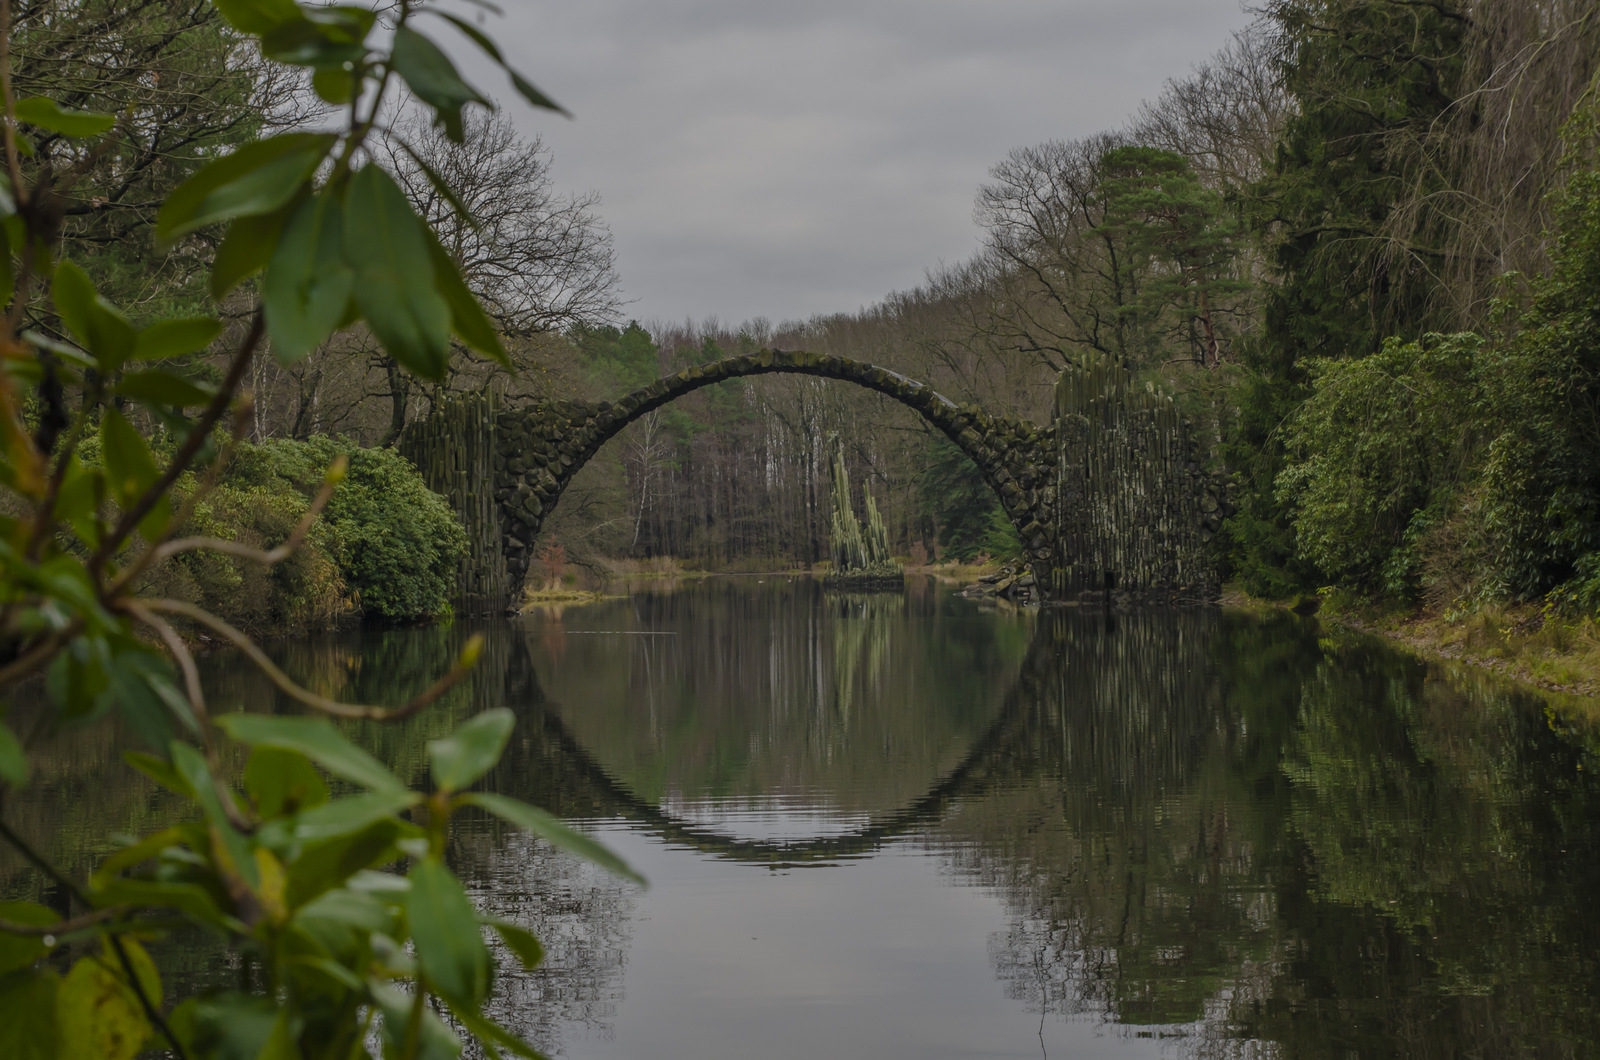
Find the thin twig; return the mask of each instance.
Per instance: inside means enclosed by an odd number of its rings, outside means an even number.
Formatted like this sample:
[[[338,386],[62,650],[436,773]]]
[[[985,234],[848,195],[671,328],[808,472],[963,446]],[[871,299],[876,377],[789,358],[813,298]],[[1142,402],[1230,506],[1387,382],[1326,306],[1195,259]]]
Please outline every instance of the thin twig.
[[[63,873],[41,855],[24,839],[11,828],[4,820],[0,818],[0,838],[3,838],[40,871],[51,879],[85,907],[94,908],[94,903],[90,895],[78,884]]]
[[[186,524],[202,499],[215,489],[246,433],[251,417],[253,400],[248,395],[235,406],[234,420],[227,445],[207,467],[196,485],[176,508],[163,533],[162,538]],[[110,600],[124,593],[149,567],[163,558],[156,551],[163,542],[159,537],[126,564],[119,574],[102,592],[103,598]]]
[[[174,657],[184,677],[186,693],[192,709],[204,727],[208,714],[198,672],[192,654],[177,633],[166,621],[151,613],[135,599],[119,601],[119,607],[140,622],[154,630]]]
[[[88,565],[92,576],[97,576],[107,560],[162,497],[166,495],[174,482],[188,467],[231,402],[241,383],[256,349],[264,335],[264,317],[259,308],[253,315],[250,329],[242,342],[228,373],[209,406],[191,428],[184,442],[166,469],[135,503],[125,511],[114,529],[90,558]]]
[[[330,468],[322,487],[305,513],[282,544],[270,550],[261,550],[224,539],[208,537],[198,537],[172,540],[155,549],[155,560],[159,561],[183,552],[203,549],[234,556],[266,565],[274,565],[290,557],[303,541],[343,477],[347,458],[341,454]]]
[[[481,649],[481,636],[476,635],[468,641],[451,670],[418,696],[398,707],[388,708],[373,705],[347,704],[314,693],[300,686],[280,670],[248,636],[209,612],[185,601],[166,599],[143,599],[140,604],[149,609],[181,615],[209,628],[238,648],[281,691],[307,706],[339,717],[384,721],[398,721],[412,716],[434,702],[469,673]]]
[[[73,918],[46,925],[35,925],[0,919],[0,933],[23,936],[62,936],[118,918],[129,912],[130,908],[124,904],[98,910]]]
[[[138,999],[147,1019],[161,1032],[179,1060],[188,1060],[188,1054],[161,1013],[147,993],[128,955],[120,935],[113,933],[106,937],[117,956],[129,985]]]
[[[85,624],[83,618],[78,618],[67,626],[39,640],[34,646],[0,670],[0,689],[4,689],[19,680],[30,675],[54,658],[64,644],[79,632]]]
[[[210,732],[207,709],[197,668],[191,652],[170,624],[152,614],[136,600],[119,601],[120,608],[155,631],[175,658],[184,677],[187,697],[199,723],[210,776],[225,814],[236,829],[246,834],[254,833],[258,825],[240,812],[233,794],[222,778],[221,760]]]

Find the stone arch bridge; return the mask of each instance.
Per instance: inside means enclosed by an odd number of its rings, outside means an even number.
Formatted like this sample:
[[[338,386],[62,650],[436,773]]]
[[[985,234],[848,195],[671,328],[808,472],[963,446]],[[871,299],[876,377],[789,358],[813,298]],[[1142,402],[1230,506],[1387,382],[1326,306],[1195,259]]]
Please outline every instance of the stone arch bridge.
[[[1065,600],[1110,592],[1140,598],[1210,600],[1217,596],[1217,578],[1205,544],[1220,522],[1222,490],[1200,465],[1188,425],[1170,400],[1112,363],[1094,361],[1063,373],[1057,384],[1054,421],[1044,425],[955,403],[926,385],[882,367],[831,355],[768,349],[693,367],[610,402],[537,401],[503,409],[493,396],[452,399],[401,435],[400,449],[461,514],[471,546],[461,574],[462,604],[467,610],[490,610],[512,603],[526,576],[541,527],[578,471],[604,444],[633,422],[687,393],[725,380],[774,373],[802,374],[848,382],[895,399],[920,414],[972,459],[1020,536],[1028,568],[1044,599]]]

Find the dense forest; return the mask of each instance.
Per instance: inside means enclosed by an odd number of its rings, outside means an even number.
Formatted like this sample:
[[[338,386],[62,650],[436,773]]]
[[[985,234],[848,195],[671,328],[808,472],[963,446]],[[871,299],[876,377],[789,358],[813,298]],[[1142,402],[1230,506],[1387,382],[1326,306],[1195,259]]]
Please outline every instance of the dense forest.
[[[331,435],[358,447],[385,447],[448,394],[498,389],[507,399],[612,398],[670,371],[766,346],[831,353],[890,366],[962,402],[1045,421],[1056,373],[1089,354],[1115,357],[1178,398],[1233,486],[1233,512],[1219,540],[1227,573],[1254,594],[1282,598],[1330,584],[1441,608],[1490,599],[1540,599],[1591,612],[1600,604],[1600,345],[1600,178],[1595,171],[1600,4],[1592,0],[1271,0],[1254,23],[1114,130],[1017,148],[995,163],[975,198],[978,251],[866,309],[803,321],[633,323],[599,200],[555,185],[549,150],[499,117],[469,110],[461,143],[419,122],[400,145],[373,147],[480,295],[512,356],[510,370],[460,354],[441,383],[420,383],[383,359],[364,328],[254,364],[252,441],[268,448],[250,467],[301,460],[292,445]],[[771,377],[701,390],[633,425],[582,472],[545,530],[549,546],[580,562],[668,557],[692,566],[750,568],[814,563],[828,556],[828,463],[841,440],[852,479],[875,496],[896,552],[913,560],[1009,556],[1017,542],[973,464],[910,412],[874,394],[811,378]],[[19,10],[13,44],[19,91],[136,115],[115,150],[77,161],[48,144],[26,165],[77,169],[66,230],[71,252],[118,303],[152,315],[206,300],[206,274],[242,251],[201,236],[162,250],[151,236],[151,207],[208,156],[263,132],[317,121],[320,104],[277,67],[245,61],[210,5],[95,0],[127,45],[106,64],[97,23],[53,17],[68,3],[40,1]],[[269,539],[294,507],[240,503],[236,531]],[[317,613],[315,578],[301,574],[301,619]],[[226,296],[241,316],[254,299],[250,280]],[[220,370],[202,354],[185,369],[203,378]],[[455,221],[454,201],[470,207],[478,228]]]

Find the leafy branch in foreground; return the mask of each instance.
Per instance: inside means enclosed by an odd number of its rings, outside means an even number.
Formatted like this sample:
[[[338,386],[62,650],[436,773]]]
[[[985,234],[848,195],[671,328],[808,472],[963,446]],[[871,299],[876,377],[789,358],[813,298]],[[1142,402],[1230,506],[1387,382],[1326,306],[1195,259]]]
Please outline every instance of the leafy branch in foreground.
[[[366,147],[374,132],[388,136],[386,98],[398,79],[453,141],[466,135],[462,108],[490,104],[463,81],[442,49],[412,24],[420,14],[435,15],[504,67],[496,45],[460,16],[405,0],[375,11],[281,0],[213,0],[239,53],[303,70],[316,94],[346,117],[341,130],[276,134],[209,161],[163,202],[155,235],[171,247],[220,229],[208,289],[219,300],[247,283],[260,293],[238,327],[212,315],[136,322],[71,261],[58,259],[67,194],[124,132],[122,119],[13,93],[10,1],[0,0],[0,89],[5,172],[0,177],[0,490],[0,695],[41,676],[50,703],[46,720],[21,737],[0,718],[0,835],[69,898],[64,912],[30,902],[0,903],[0,1056],[35,1058],[92,1056],[125,1060],[149,1048],[188,1058],[362,1058],[380,1040],[384,1057],[419,1060],[459,1055],[461,1028],[490,1056],[538,1054],[483,1014],[495,970],[482,932],[492,930],[530,968],[543,952],[526,929],[480,916],[444,859],[452,818],[469,805],[628,876],[632,871],[602,847],[531,806],[471,789],[499,759],[515,721],[507,709],[487,710],[428,746],[432,791],[414,791],[321,716],[211,715],[179,622],[223,636],[281,690],[317,713],[391,721],[420,712],[469,672],[481,649],[476,637],[432,688],[394,708],[337,703],[300,688],[239,631],[191,603],[140,596],[145,577],[178,554],[206,549],[271,566],[294,553],[345,473],[336,461],[306,516],[276,549],[178,535],[197,505],[216,487],[251,418],[243,383],[265,349],[285,363],[305,356],[336,331],[363,322],[398,366],[425,379],[443,375],[453,339],[503,364],[500,338],[451,258]],[[108,723],[114,715],[146,748],[125,753],[128,763],[188,802],[196,819],[125,843],[82,882],[59,870],[5,820],[5,794],[29,783],[31,743],[43,730]],[[169,999],[145,944],[185,925],[212,932],[258,973],[242,990]],[[176,367],[202,352],[227,360],[220,383],[209,383]],[[560,108],[509,67],[513,87],[535,107]],[[227,767],[234,746],[249,752],[241,774]],[[176,504],[173,487],[188,475],[196,485]],[[353,789],[335,796],[327,776]]]

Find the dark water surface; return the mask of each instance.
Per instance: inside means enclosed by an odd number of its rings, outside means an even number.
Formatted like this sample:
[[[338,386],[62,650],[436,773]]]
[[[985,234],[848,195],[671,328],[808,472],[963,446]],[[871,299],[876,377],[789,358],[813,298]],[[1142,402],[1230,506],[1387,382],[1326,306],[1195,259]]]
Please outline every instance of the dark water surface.
[[[504,968],[496,1012],[548,1052],[570,1058],[1277,1057],[1600,1057],[1600,735],[1497,683],[1441,673],[1382,646],[1289,616],[1197,611],[994,611],[916,582],[905,596],[831,596],[809,581],[721,579],[487,625],[331,636],[275,647],[282,664],[323,692],[393,701],[424,685],[472,631],[490,638],[481,672],[430,718],[361,734],[405,776],[421,780],[423,741],[484,706],[509,705],[521,719],[492,786],[557,811],[603,838],[652,880],[645,891],[485,821],[466,821],[452,859],[483,905],[538,929],[550,956],[537,974]],[[67,862],[85,867],[96,854],[85,837],[150,829],[172,810],[115,762],[109,741],[62,743],[29,798],[9,810]],[[208,659],[217,702],[273,710],[272,696],[229,656]],[[227,974],[214,957],[179,951],[168,962],[192,983]],[[13,890],[18,868],[0,859]]]

